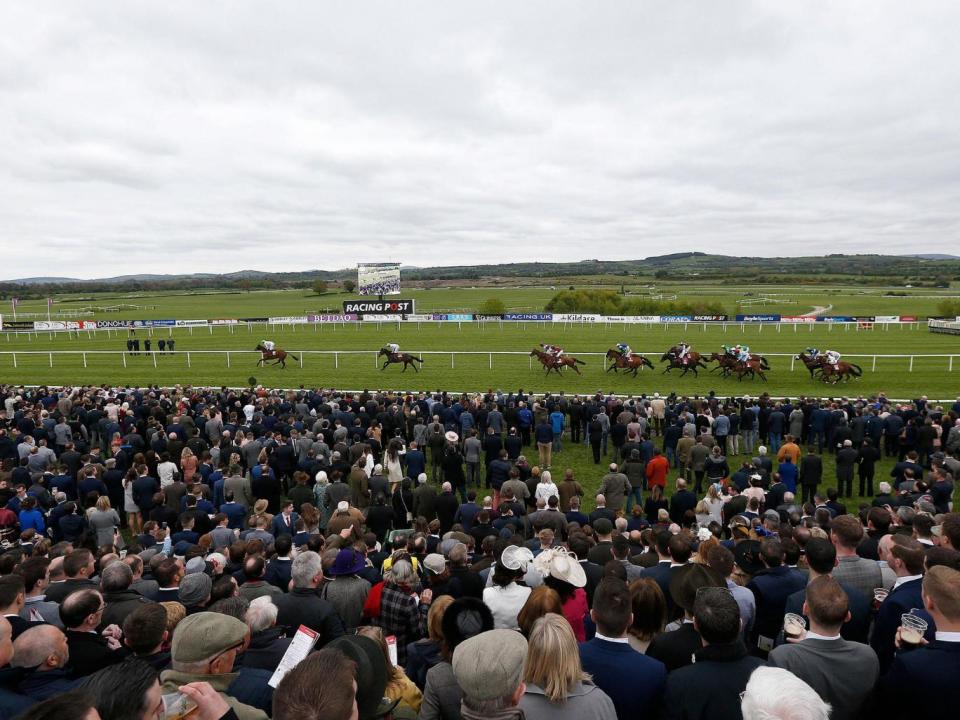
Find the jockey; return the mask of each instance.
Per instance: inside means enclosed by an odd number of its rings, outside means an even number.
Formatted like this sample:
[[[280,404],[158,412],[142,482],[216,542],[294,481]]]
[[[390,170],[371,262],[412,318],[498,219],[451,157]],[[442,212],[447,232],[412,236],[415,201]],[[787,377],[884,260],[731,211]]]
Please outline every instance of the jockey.
[[[744,345],[737,345],[737,352],[738,350],[737,359],[741,362],[748,362],[751,358],[749,347]]]
[[[813,347],[808,347],[806,350],[810,357],[815,360],[820,356],[820,352],[817,348]]]
[[[690,345],[684,341],[679,343],[678,360],[685,364],[688,355],[690,351]]]
[[[632,351],[629,345],[625,343],[618,343],[616,347],[619,352],[623,358],[629,359],[632,355]]]
[[[725,356],[735,357],[737,353],[735,348],[727,345],[721,345],[721,349],[722,349]]]
[[[827,363],[833,366],[834,370],[838,370],[838,363],[841,357],[840,353],[834,350],[829,350],[825,353],[826,361]]]
[[[541,343],[541,346],[546,354],[554,358],[558,359],[563,355],[564,351],[560,346],[552,344],[547,344]]]
[[[395,343],[387,343],[385,349],[392,355],[396,355],[399,351],[399,344]]]
[[[263,340],[261,344],[264,350],[272,353],[275,349],[275,344],[273,341]]]

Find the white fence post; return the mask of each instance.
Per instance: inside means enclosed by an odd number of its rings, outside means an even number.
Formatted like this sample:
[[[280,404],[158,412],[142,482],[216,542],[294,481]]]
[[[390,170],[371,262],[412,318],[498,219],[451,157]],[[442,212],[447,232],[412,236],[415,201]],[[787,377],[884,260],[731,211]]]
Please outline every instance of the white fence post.
[[[304,352],[300,352],[298,357],[299,359],[299,363],[301,370],[303,367],[303,362]]]
[[[452,352],[451,355],[451,368],[453,369],[455,366],[455,353]]]
[[[156,352],[155,351],[151,351],[151,352],[153,363],[154,368],[157,368]]]
[[[13,364],[14,368],[17,368],[16,352],[13,352],[12,354]]]
[[[953,368],[953,362],[954,356],[951,355],[949,358],[948,371],[952,372]]]
[[[52,369],[53,365],[53,355],[51,351],[49,354],[49,365]]]
[[[335,364],[335,368],[337,368],[339,367],[338,360],[339,353],[338,352],[334,352]]]
[[[491,370],[492,368],[492,353],[493,352],[489,353],[489,361],[488,366]],[[952,356],[951,358],[951,370],[952,368]]]
[[[189,351],[188,351],[186,356],[187,358],[187,362],[188,368],[192,367],[191,360],[191,356]]]
[[[231,366],[230,356],[230,352],[228,350],[226,353],[226,357],[227,367],[230,368]]]
[[[87,356],[85,351],[82,355],[83,360],[83,364],[84,368],[87,368]]]
[[[125,352],[121,352],[121,354],[123,366],[125,369],[127,366],[127,359],[126,354]]]
[[[877,358],[875,354],[873,357],[872,365],[872,369],[870,370],[875,371],[876,369],[876,362]]]
[[[912,354],[910,357],[909,372],[913,372],[914,357]]]
[[[793,372],[794,370],[795,356],[791,356],[791,362],[790,371]]]

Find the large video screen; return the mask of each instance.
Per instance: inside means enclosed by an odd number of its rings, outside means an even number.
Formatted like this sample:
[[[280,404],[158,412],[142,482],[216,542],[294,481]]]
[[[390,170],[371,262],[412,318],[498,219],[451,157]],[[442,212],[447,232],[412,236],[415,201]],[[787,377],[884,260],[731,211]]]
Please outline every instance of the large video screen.
[[[389,264],[358,264],[358,279],[357,286],[359,295],[391,295],[400,294],[401,290],[400,279],[400,265],[395,263]]]

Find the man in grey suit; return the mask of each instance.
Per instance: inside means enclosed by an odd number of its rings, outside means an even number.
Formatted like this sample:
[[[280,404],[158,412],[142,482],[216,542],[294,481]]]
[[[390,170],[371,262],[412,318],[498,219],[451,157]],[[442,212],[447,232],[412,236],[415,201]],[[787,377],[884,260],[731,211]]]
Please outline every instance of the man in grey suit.
[[[418,485],[413,494],[413,513],[415,517],[423,517],[429,522],[437,517],[436,506],[438,493],[432,484],[428,483],[426,473],[420,473],[417,479]]]
[[[228,467],[228,477],[224,479],[224,495],[231,493],[236,503],[248,509],[254,504],[254,500],[249,479],[242,476],[240,466],[233,464]]]
[[[851,720],[861,717],[861,711],[873,691],[879,676],[879,661],[871,646],[846,640],[840,636],[841,626],[850,618],[847,596],[836,580],[829,576],[816,577],[807,587],[803,612],[809,617],[810,628],[801,635],[800,641],[791,641],[774,649],[769,655],[768,665],[787,669],[810,685],[822,699],[830,703],[832,720]]]

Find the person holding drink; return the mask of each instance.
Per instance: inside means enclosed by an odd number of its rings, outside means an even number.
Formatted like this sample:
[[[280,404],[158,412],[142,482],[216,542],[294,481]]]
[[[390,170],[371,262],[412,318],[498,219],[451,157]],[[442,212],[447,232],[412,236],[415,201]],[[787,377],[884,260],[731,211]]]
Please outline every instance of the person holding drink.
[[[912,649],[904,640],[909,638],[914,625],[919,629],[917,620],[921,619],[916,613],[903,615],[904,624],[898,630],[899,648],[888,672],[882,680],[880,699],[886,715],[892,719],[918,717],[918,710],[925,717],[949,717],[956,713],[955,687],[960,673],[960,571],[944,566],[935,566],[928,571],[922,581],[922,597],[923,607],[937,627],[933,640],[920,639],[919,647]]]
[[[901,624],[901,617],[915,609],[915,613],[928,622],[928,639],[932,639],[931,633],[936,629],[932,619],[925,611],[921,594],[925,552],[924,546],[915,539],[900,534],[882,536],[878,546],[879,555],[895,573],[897,578],[888,595],[879,606],[870,645],[876,650],[880,662],[881,672],[885,672],[893,661],[897,631]]]
[[[851,720],[861,717],[863,708],[872,694],[879,675],[879,664],[876,654],[869,646],[841,638],[841,628],[850,618],[847,594],[838,582],[828,575],[819,575],[807,585],[803,611],[810,621],[809,631],[802,616],[788,613],[784,619],[784,633],[788,643],[777,647],[769,654],[768,665],[789,670],[816,690],[819,696],[832,706],[831,720]]]

